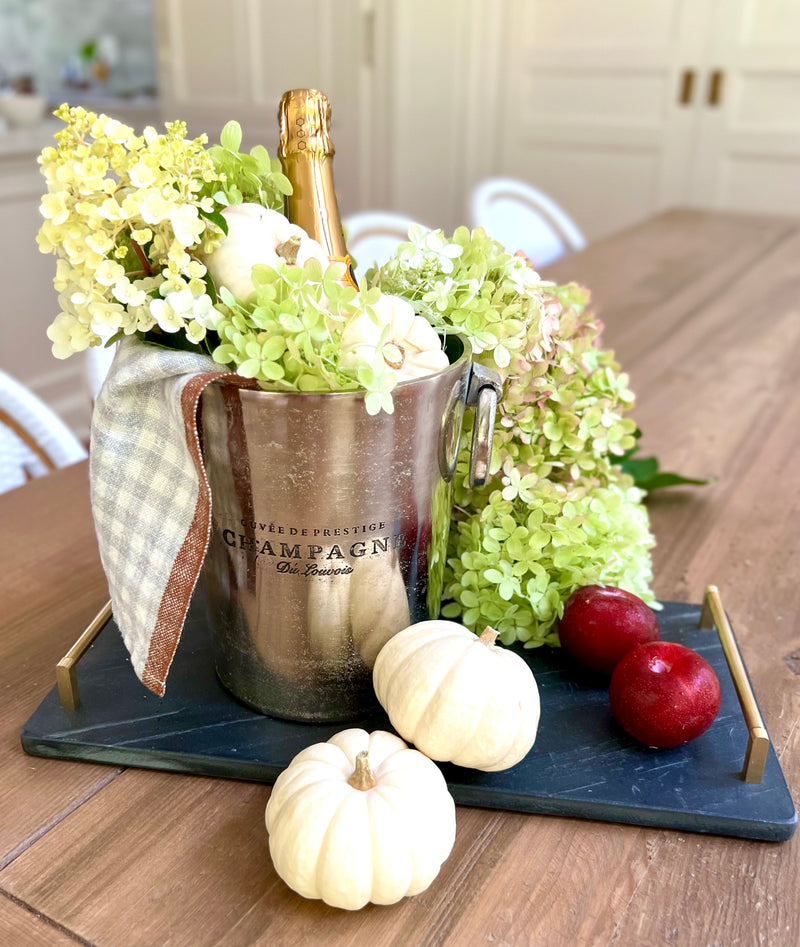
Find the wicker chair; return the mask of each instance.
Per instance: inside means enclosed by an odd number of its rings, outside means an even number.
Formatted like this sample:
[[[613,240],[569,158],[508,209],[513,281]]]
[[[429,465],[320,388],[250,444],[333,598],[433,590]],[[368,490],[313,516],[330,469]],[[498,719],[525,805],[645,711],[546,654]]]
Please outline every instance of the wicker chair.
[[[0,371],[0,493],[22,485],[29,480],[84,459],[88,452],[59,417],[35,395],[5,372]]]

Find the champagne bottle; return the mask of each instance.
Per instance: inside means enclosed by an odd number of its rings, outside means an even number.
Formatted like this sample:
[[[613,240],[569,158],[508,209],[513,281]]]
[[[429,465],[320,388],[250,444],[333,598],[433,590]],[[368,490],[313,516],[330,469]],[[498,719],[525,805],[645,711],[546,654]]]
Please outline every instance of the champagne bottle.
[[[290,222],[298,225],[323,246],[332,261],[338,261],[347,264],[343,282],[358,288],[344,239],[333,180],[333,157],[335,152],[330,135],[330,102],[323,93],[312,89],[288,90],[282,97],[279,108],[280,141],[278,154],[283,170],[293,187],[293,193],[285,199],[285,213]]]

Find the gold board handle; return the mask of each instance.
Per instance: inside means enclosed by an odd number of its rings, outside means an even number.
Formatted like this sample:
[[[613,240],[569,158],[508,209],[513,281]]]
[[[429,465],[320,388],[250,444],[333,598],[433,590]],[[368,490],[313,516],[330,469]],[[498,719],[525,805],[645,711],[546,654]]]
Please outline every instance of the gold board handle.
[[[762,781],[770,744],[770,740],[745,668],[736,640],[722,604],[720,594],[716,586],[710,585],[706,587],[699,625],[700,628],[716,627],[749,733],[749,738],[742,775],[745,782],[758,783]]]
[[[80,694],[77,678],[76,665],[88,648],[111,617],[112,613],[112,608],[110,600],[101,609],[80,637],[56,666],[56,679],[60,703],[63,708],[69,710],[73,710],[80,704]]]

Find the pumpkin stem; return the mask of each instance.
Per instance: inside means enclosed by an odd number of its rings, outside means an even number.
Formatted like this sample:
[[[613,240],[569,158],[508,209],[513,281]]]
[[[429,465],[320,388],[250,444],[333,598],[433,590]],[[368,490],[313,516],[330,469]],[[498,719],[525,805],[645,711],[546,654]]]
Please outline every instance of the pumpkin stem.
[[[292,266],[296,264],[299,249],[302,241],[300,236],[294,234],[284,242],[280,244],[276,247],[276,253],[288,263]]]
[[[369,764],[369,758],[368,751],[364,750],[357,754],[355,762],[355,769],[353,773],[347,781],[349,785],[356,789],[363,791],[367,791],[377,785],[377,780]]]
[[[486,626],[479,638],[480,642],[489,647],[493,646],[498,636],[498,632],[490,626]]]

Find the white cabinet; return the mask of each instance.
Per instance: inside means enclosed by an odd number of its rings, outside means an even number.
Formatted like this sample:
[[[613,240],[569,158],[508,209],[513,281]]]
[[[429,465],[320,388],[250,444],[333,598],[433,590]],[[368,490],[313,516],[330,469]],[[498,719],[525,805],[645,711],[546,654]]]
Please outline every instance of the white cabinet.
[[[332,99],[337,183],[342,213],[365,209],[391,209],[448,231],[467,220],[467,197],[472,186],[485,177],[502,174],[521,178],[551,194],[593,240],[670,206],[689,205],[781,213],[800,213],[800,4],[795,0],[471,0],[340,0],[335,4],[319,0],[232,0],[222,17],[214,0],[158,0],[161,80],[167,111],[214,135],[226,119],[236,116],[246,129],[248,143],[263,142],[273,153],[277,144],[276,106],[284,89],[305,85],[324,89]]]
[[[245,148],[262,143],[274,158],[278,142],[277,110],[282,93],[290,88],[317,88],[327,93],[332,103],[332,136],[336,146],[335,177],[342,204],[353,206],[361,200],[360,154],[369,152],[363,140],[364,124],[361,119],[361,64],[364,23],[359,0],[294,0],[290,4],[268,0],[230,0],[222,9],[217,0],[157,0],[156,8],[160,97],[164,117],[185,120],[193,134],[207,133],[213,143],[227,120],[237,119],[243,127]]]
[[[471,56],[471,32],[480,20],[471,13],[485,5],[479,0],[403,0],[402,4],[379,0],[295,0],[291,5],[277,0],[232,0],[221,17],[216,0],[157,0],[160,88],[165,114],[186,119],[194,133],[205,131],[213,138],[227,119],[236,118],[244,127],[246,148],[261,142],[274,156],[278,142],[277,106],[284,90],[300,87],[319,88],[332,102],[332,135],[336,148],[335,177],[340,209],[344,215],[363,209],[397,210],[435,226],[453,227],[463,221],[466,123],[478,117],[464,114]]]
[[[703,114],[697,124],[689,191],[691,204],[748,211],[800,214],[800,4],[795,0],[715,0],[708,35],[705,60],[706,84],[695,107]]]
[[[503,92],[494,131],[496,171],[527,179],[551,194],[573,216],[590,239],[615,231],[667,206],[689,205],[780,213],[800,213],[800,5],[794,0],[619,0],[599,4],[590,0],[508,0],[502,46]]]

